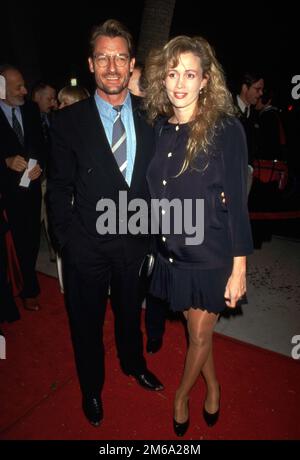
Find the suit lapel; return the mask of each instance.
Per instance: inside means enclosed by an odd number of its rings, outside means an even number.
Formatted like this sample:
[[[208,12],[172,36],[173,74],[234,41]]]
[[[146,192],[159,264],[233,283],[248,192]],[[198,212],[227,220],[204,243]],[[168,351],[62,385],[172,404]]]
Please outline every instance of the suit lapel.
[[[122,174],[119,169],[112,152],[108,141],[106,135],[96,104],[93,97],[91,97],[87,106],[87,112],[81,121],[81,128],[83,133],[84,141],[88,143],[89,154],[93,163],[107,172],[107,174],[111,176],[114,183],[117,184],[120,189],[129,188]]]
[[[24,142],[25,149],[27,145],[28,147],[28,140],[29,142],[28,135],[29,131],[30,133],[29,124],[29,120],[27,116],[26,115],[27,111],[26,110],[26,103],[20,107],[22,119],[23,128]]]
[[[133,190],[135,189],[135,186],[139,181],[140,174],[143,172],[142,164],[141,145],[142,140],[141,137],[141,129],[140,122],[141,124],[140,115],[138,109],[134,105],[134,101],[132,98],[133,110],[133,115],[136,137],[136,149],[134,165],[130,188]]]
[[[11,130],[12,130],[12,128],[9,123],[1,107],[0,110],[0,117],[1,123],[4,127],[5,126]]]
[[[2,110],[1,108],[0,111],[0,121],[3,127],[7,132],[11,139],[11,141],[15,144],[20,146],[20,152],[24,152],[24,147],[21,145],[17,136],[6,117],[6,116]],[[22,118],[24,137],[24,142],[25,140],[25,133],[24,118],[22,110],[22,106],[21,108]]]

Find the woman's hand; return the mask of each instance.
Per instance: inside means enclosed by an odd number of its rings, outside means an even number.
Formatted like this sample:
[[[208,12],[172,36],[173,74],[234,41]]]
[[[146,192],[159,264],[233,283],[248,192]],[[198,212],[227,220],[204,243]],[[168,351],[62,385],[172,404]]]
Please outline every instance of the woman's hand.
[[[238,300],[241,299],[246,292],[246,259],[247,258],[244,256],[234,258],[233,269],[231,275],[228,280],[225,290],[224,296],[226,305],[231,308],[235,308]]]

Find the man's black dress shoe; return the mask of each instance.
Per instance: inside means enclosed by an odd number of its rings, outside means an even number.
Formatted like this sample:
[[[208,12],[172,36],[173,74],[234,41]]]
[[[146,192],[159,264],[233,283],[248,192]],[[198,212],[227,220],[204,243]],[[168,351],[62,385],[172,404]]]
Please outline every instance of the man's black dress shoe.
[[[147,353],[152,354],[156,353],[157,352],[161,349],[162,345],[162,338],[157,338],[159,339],[148,339],[147,343],[146,348]]]
[[[96,427],[99,426],[103,418],[103,409],[102,404],[100,399],[96,397],[90,397],[84,396],[82,400],[82,408],[85,415],[88,420],[92,425]]]
[[[131,372],[127,374],[133,376],[140,385],[144,388],[148,390],[156,391],[160,391],[164,389],[164,387],[162,383],[157,379],[155,375],[148,370],[146,370],[141,373],[131,373]]]
[[[189,417],[186,422],[180,423],[178,423],[173,417],[173,426],[175,434],[179,437],[183,437],[186,432],[189,426]]]

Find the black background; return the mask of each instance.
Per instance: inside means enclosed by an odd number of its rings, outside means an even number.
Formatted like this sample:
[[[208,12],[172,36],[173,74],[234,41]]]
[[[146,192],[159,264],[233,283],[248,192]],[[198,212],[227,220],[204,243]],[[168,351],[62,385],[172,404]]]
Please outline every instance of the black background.
[[[262,71],[276,90],[278,102],[283,106],[293,102],[291,98],[292,76],[300,73],[299,9],[296,2],[282,2],[278,5],[273,5],[269,2],[205,2],[194,0],[177,0],[171,30],[171,36],[183,34],[204,36],[214,46],[219,60],[223,66],[231,87],[239,72],[245,69],[257,69]],[[89,34],[93,25],[100,23],[109,18],[116,18],[125,23],[131,31],[137,44],[138,40],[144,1],[135,2],[127,1],[118,2],[114,1],[96,3],[87,1],[79,3],[53,1],[46,3],[39,3],[28,1],[24,4],[14,3],[14,6],[2,6],[0,37],[0,62],[9,62],[19,66],[18,58],[15,53],[11,38],[13,33],[11,25],[18,14],[26,25],[25,34],[31,34],[31,46],[26,52],[34,54],[43,79],[53,84],[59,89],[69,82],[70,77],[77,77],[80,83],[86,86],[91,90],[93,86],[92,80],[89,75],[87,64]],[[16,39],[22,41],[22,35]]]

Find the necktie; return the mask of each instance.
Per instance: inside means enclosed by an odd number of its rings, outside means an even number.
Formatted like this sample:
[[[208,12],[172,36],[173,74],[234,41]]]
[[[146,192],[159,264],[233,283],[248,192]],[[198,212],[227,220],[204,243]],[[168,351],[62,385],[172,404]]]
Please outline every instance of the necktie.
[[[114,155],[120,170],[124,177],[126,177],[127,158],[126,139],[126,133],[124,125],[121,119],[121,113],[122,105],[118,106],[113,106],[114,109],[117,113],[116,117],[114,121],[112,137],[112,151]]]
[[[12,109],[12,125],[13,129],[15,132],[21,145],[24,145],[24,137],[23,133],[22,128],[16,116],[15,111],[17,109],[13,108]]]
[[[49,140],[49,124],[47,114],[42,112],[41,115],[42,131],[45,143],[48,144]]]

